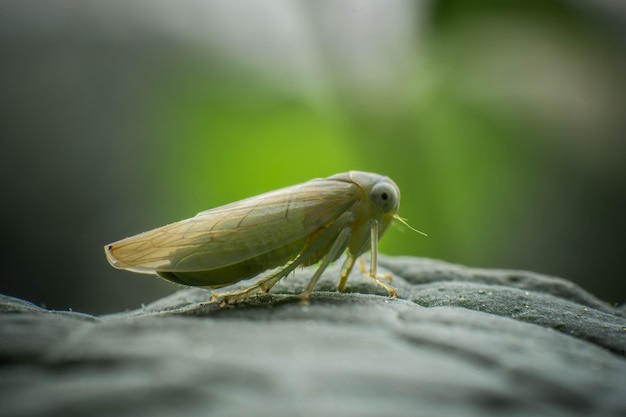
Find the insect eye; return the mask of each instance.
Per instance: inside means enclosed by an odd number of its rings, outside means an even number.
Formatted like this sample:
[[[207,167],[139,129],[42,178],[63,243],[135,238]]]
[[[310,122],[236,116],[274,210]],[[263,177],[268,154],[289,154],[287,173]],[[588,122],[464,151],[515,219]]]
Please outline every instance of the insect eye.
[[[371,201],[378,206],[385,212],[389,212],[397,208],[398,204],[399,196],[396,187],[392,184],[385,182],[380,182],[373,186],[370,197]]]

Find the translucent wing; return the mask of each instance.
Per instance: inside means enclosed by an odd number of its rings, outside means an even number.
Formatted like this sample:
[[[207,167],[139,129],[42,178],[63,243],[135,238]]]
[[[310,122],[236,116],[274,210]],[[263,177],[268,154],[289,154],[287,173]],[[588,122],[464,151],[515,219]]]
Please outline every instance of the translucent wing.
[[[361,198],[359,189],[354,183],[327,179],[319,179],[256,196],[230,204],[198,213],[195,217],[167,225],[111,244],[106,247],[107,257],[113,266],[137,272],[153,272],[157,271],[174,272],[209,270],[235,264],[262,255],[304,238],[335,219]]]

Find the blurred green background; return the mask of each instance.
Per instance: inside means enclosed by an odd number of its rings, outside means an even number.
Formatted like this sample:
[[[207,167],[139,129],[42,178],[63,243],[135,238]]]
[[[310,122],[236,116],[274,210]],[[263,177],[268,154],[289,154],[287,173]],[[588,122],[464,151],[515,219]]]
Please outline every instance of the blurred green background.
[[[429,237],[392,227],[380,243],[382,253],[431,257],[473,266],[532,270],[569,279],[611,303],[626,302],[626,282],[622,266],[625,202],[626,66],[626,3],[619,1],[582,2],[573,0],[461,1],[259,1],[137,1],[54,0],[46,2],[3,0],[0,4],[0,146],[3,236],[1,254],[0,292],[53,308],[103,313],[138,307],[178,288],[155,278],[114,270],[105,262],[104,244],[193,215],[200,211],[272,189],[350,170],[372,171],[392,177],[402,190],[401,214],[415,227],[428,233]]]

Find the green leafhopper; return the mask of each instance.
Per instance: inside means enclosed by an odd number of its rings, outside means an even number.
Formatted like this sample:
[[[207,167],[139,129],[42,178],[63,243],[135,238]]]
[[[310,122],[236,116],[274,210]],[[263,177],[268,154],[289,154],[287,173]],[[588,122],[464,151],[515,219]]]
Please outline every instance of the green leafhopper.
[[[345,252],[347,256],[341,268],[338,290],[342,291],[357,258],[369,249],[372,253],[368,276],[378,285],[386,289],[392,299],[396,297],[396,290],[390,285],[391,277],[377,272],[377,256],[378,240],[387,229],[394,218],[404,222],[398,215],[400,192],[396,184],[387,177],[372,173],[352,171],[321,179],[315,179],[198,213],[196,216],[127,238],[105,246],[106,257],[113,267],[140,273],[151,273],[178,284],[203,287],[211,289],[227,286],[269,270],[260,280],[245,289],[212,296],[224,303],[234,303],[246,300],[251,294],[269,291],[273,285],[298,267],[320,263],[301,295],[301,301],[306,302],[324,270]]]

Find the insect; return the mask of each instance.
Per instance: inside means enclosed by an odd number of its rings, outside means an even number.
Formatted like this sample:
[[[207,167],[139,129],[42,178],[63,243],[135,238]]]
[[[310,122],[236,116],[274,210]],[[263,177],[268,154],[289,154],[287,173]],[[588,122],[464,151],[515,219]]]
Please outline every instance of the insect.
[[[356,259],[370,248],[371,258],[368,276],[378,285],[386,290],[391,298],[396,298],[396,291],[391,285],[391,276],[377,273],[377,255],[378,241],[394,218],[406,224],[398,215],[400,192],[396,184],[387,177],[372,173],[351,171],[269,192],[199,213],[194,217],[133,236],[105,246],[106,257],[113,267],[139,273],[151,273],[178,284],[216,289],[251,278],[265,271],[271,270],[254,284],[244,289],[211,296],[225,304],[241,302],[258,292],[267,292],[279,281],[300,266],[309,266],[322,261],[299,298],[305,304],[325,269],[345,252],[347,256],[340,271],[338,290],[343,291]]]

